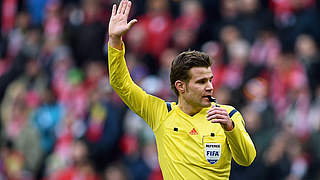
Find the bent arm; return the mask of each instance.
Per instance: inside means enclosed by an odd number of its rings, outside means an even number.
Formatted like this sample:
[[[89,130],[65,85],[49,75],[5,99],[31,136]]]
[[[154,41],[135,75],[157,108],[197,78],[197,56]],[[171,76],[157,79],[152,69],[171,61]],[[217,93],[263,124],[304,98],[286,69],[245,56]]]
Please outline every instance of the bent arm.
[[[234,160],[240,165],[244,166],[248,166],[252,163],[256,156],[256,151],[253,143],[249,135],[246,131],[244,127],[244,122],[242,117],[240,113],[236,112],[233,116],[232,119],[234,123],[234,127],[232,131],[225,131],[225,133],[227,137],[227,141],[231,150]]]
[[[138,20],[134,19],[127,23],[130,10],[131,6],[131,2],[127,0],[122,0],[117,8],[116,4],[113,5],[112,12],[109,23],[109,28],[108,57],[109,73],[110,83],[113,88],[129,108],[134,112],[144,119],[149,125],[153,129],[157,128],[162,118],[162,116],[166,115],[166,105],[164,101],[160,99],[150,95],[146,93],[132,81],[124,58],[125,50],[122,40],[122,35],[126,33]]]
[[[144,119],[149,125],[152,129],[156,129],[159,125],[160,121],[167,111],[166,108],[166,103],[161,99],[154,96],[148,94],[135,84],[131,78],[128,70],[126,64],[124,56],[125,52],[124,46],[122,42],[121,50],[114,48],[109,45],[108,48],[108,57],[109,73],[110,83],[112,87],[128,107],[134,112]]]

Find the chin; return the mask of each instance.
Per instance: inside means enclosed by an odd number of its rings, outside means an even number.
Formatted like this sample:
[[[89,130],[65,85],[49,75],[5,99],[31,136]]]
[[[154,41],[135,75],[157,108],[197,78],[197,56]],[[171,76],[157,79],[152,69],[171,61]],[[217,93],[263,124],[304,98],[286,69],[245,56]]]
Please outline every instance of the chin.
[[[211,103],[209,101],[208,103],[204,103],[203,102],[202,107],[206,108],[211,106]]]

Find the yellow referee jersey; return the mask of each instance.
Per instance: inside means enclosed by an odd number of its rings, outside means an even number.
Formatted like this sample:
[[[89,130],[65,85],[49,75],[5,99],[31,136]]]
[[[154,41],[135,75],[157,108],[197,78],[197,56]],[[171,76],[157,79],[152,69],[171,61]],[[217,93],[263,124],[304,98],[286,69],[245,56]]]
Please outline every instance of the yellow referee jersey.
[[[158,150],[159,162],[164,179],[188,179],[192,180],[199,179],[210,179],[221,180],[229,178],[231,166],[231,157],[239,164],[245,166],[250,166],[256,155],[254,145],[244,127],[244,122],[240,113],[230,106],[219,105],[227,110],[235,125],[233,131],[225,131],[219,123],[212,123],[206,119],[207,111],[211,108],[204,108],[198,113],[191,117],[185,113],[174,103],[167,103],[163,100],[154,96],[150,95],[145,92],[133,82],[128,71],[124,57],[125,52],[123,44],[123,50],[118,50],[109,46],[108,49],[108,58],[110,83],[113,88],[129,108],[144,119],[152,129],[155,135]],[[212,105],[217,105],[213,102]]]

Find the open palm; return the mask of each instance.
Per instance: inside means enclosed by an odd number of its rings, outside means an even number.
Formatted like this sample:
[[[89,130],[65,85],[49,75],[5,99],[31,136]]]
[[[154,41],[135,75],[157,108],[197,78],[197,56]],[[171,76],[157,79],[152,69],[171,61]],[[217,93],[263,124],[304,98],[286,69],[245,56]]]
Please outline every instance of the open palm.
[[[119,5],[118,10],[117,8],[115,4],[114,4],[112,9],[112,13],[109,24],[109,36],[112,37],[112,36],[116,37],[120,37],[124,34],[131,28],[133,24],[137,22],[137,20],[135,19],[131,20],[128,24],[127,21],[128,21],[128,17],[131,7],[131,2],[127,0],[122,0]]]

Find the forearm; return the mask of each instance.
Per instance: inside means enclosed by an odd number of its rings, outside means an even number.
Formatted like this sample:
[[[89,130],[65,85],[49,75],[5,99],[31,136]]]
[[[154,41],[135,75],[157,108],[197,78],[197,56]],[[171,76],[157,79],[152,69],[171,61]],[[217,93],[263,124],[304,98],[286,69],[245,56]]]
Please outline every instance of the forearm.
[[[131,94],[134,89],[139,87],[134,87],[136,86],[132,80],[129,73],[124,57],[125,51],[124,46],[122,42],[119,46],[117,45],[120,49],[115,47],[111,45],[111,41],[109,41],[108,52],[108,56],[109,76],[110,84],[112,87],[121,98],[123,101],[127,101],[128,95]]]
[[[225,133],[227,137],[227,141],[231,150],[234,160],[239,164],[243,166],[248,166],[252,163],[255,158],[256,154],[256,151],[253,143],[250,137],[246,131],[242,123],[242,118],[240,114],[235,117],[236,118],[234,119],[239,118],[241,119],[233,122],[235,126],[232,131],[226,131]]]
[[[126,65],[125,59],[124,58],[125,50],[123,46],[122,37],[138,20],[133,19],[128,24],[128,17],[131,7],[131,2],[127,0],[122,0],[117,9],[117,5],[115,3],[112,7],[111,17],[110,18],[108,32],[109,37],[108,48],[108,57],[109,73],[110,83],[113,88],[126,104],[131,108],[130,105],[131,98],[135,98],[140,95],[144,95],[143,91],[139,87],[133,83]]]

